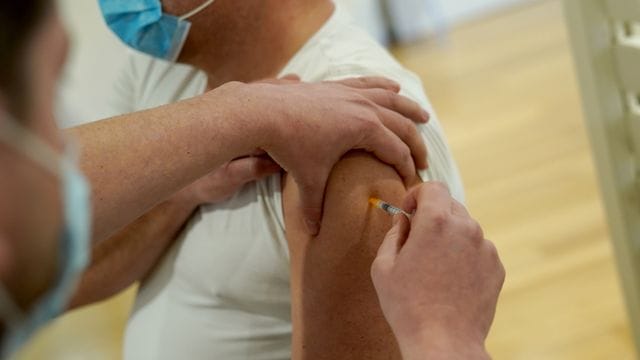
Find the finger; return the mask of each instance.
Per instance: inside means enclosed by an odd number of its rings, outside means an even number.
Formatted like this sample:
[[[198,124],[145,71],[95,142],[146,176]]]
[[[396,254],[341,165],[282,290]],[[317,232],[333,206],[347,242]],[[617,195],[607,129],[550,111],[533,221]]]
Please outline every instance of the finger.
[[[287,80],[291,81],[300,82],[301,80],[300,76],[296,74],[286,74],[279,79],[283,80]]]
[[[459,216],[464,217],[470,217],[470,215],[468,211],[464,205],[457,201],[458,200],[453,199],[452,204],[452,213]]]
[[[465,231],[464,234],[468,237],[470,241],[476,244],[481,244],[484,240],[484,232],[478,221],[472,218],[466,207],[453,198],[451,204],[452,208],[452,214],[459,219],[460,223],[464,224]]]
[[[431,115],[416,102],[402,95],[389,91],[381,89],[365,89],[359,92],[370,100],[379,105],[403,115],[417,123],[427,123]]]
[[[415,203],[415,213],[412,219],[411,229],[419,234],[428,234],[441,232],[446,223],[451,217],[451,204],[453,200],[450,195],[448,188],[444,184],[437,182],[427,182],[410,190],[405,201],[405,205]]]
[[[325,189],[329,173],[321,174],[315,178],[309,181],[299,180],[294,177],[298,187],[300,202],[300,212],[302,213],[306,228],[310,235],[315,236],[319,233],[322,216],[322,212],[324,200]]]
[[[428,166],[428,150],[423,139],[414,123],[397,113],[382,107],[377,107],[378,115],[384,125],[398,136],[410,149],[416,167],[420,169],[426,169]]]
[[[379,159],[395,168],[406,184],[410,183],[415,177],[416,173],[415,164],[410,150],[406,143],[401,140],[393,131],[382,125],[373,128],[372,133],[367,136],[359,146],[360,147],[372,153]]]
[[[227,175],[231,181],[239,183],[245,183],[261,179],[267,176],[280,172],[281,170],[279,165],[269,158],[263,157],[248,157],[235,160],[227,164]]]
[[[426,215],[443,212],[451,213],[452,203],[454,201],[450,194],[448,186],[441,182],[435,181],[431,181],[425,183],[418,187],[416,195],[417,197],[417,204],[416,213],[422,213]]]
[[[382,77],[371,76],[369,77],[363,77],[343,79],[344,80],[331,81],[329,82],[337,83],[351,88],[362,89],[381,89],[393,92],[394,93],[398,93],[401,89],[400,85],[396,82],[392,80]]]
[[[461,235],[466,239],[467,239],[468,243],[472,244],[476,246],[481,246],[485,241],[484,232],[482,228],[478,222],[474,219],[470,217],[463,218],[459,218],[455,223],[460,224],[457,232]]]
[[[418,193],[421,187],[428,183],[422,183],[417,185],[416,185],[408,190],[401,204],[401,208],[407,212],[415,214],[417,207]]]
[[[488,240],[487,241],[492,249],[491,255],[496,263],[498,275],[498,291],[502,291],[501,290],[504,284],[504,282],[506,278],[506,270],[502,261],[499,255],[497,248],[494,243]]]
[[[407,239],[410,228],[410,224],[407,218],[402,215],[395,215],[393,221],[394,225],[393,226],[386,235],[378,251],[377,256],[378,259],[394,259],[400,251]]]
[[[271,79],[264,79],[257,82],[258,83],[276,85],[280,85],[295,84],[300,82],[300,78],[297,75],[289,74],[277,79],[269,78]]]

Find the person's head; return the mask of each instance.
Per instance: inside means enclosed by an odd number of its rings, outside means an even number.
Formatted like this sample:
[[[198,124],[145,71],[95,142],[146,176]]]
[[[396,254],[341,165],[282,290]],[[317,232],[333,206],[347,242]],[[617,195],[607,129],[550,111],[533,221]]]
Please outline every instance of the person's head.
[[[61,234],[65,231],[65,177],[61,176],[63,143],[53,115],[53,103],[57,80],[64,64],[68,46],[67,37],[57,13],[54,0],[8,0],[0,2],[0,175],[0,287],[0,319],[3,336],[15,327],[10,318],[17,312],[27,314],[55,286],[63,268],[58,263],[63,245]]]
[[[326,20],[333,10],[332,0],[252,0],[248,1],[226,0],[216,0],[213,4],[191,19],[193,25],[179,60],[218,75],[222,81],[234,80],[251,81],[268,77],[275,77],[290,58]],[[182,14],[199,4],[202,0],[163,0],[163,9],[171,14]],[[226,77],[225,73],[234,74],[233,78]]]
[[[238,80],[243,81],[251,81],[276,75],[289,59],[324,22],[333,10],[332,0],[248,0],[244,1],[230,0],[215,0],[187,19],[191,24],[186,40],[176,61],[195,66],[204,70],[211,76],[218,77],[220,81]],[[180,17],[209,2],[205,0],[131,0],[135,3],[139,2],[140,6],[129,5],[132,9],[149,8],[149,3],[160,6],[165,14]],[[128,28],[124,31],[133,31],[133,22],[126,23],[129,15],[134,12],[127,9],[119,24],[114,25]],[[100,0],[104,10],[119,5],[113,0]],[[109,9],[107,13],[123,9]],[[147,35],[146,40],[155,37]],[[127,38],[121,33],[120,38]],[[110,25],[114,30],[113,21]],[[171,26],[168,21],[166,26]]]
[[[190,19],[192,26],[178,61],[209,70],[216,69],[218,73],[234,71],[229,66],[243,67],[248,70],[243,74],[247,77],[235,80],[253,81],[258,77],[274,76],[271,58],[286,50],[285,36],[289,36],[290,31],[286,28],[294,23],[286,18],[295,18],[290,0],[254,0],[250,1],[216,0],[212,5]],[[199,4],[202,0],[162,0],[163,10],[170,14],[182,15]],[[248,61],[254,66],[243,66]]]
[[[61,208],[59,179],[4,142],[0,141],[0,202],[0,277],[21,305],[28,306],[45,290],[54,271],[56,238],[52,234],[59,230],[61,222]],[[0,122],[18,122],[55,148],[61,151],[62,144],[53,117],[53,95],[55,84],[66,50],[65,36],[54,9],[53,2],[49,0],[12,0],[0,2]],[[37,267],[41,267],[41,271],[35,271]],[[41,241],[47,238],[52,241]]]

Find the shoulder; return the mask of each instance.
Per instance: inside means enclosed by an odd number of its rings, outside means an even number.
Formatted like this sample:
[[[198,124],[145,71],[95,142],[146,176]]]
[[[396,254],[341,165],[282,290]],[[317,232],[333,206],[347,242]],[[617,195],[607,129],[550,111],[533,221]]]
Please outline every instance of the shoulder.
[[[347,234],[354,235],[353,230],[371,228],[371,223],[375,223],[373,229],[378,225],[386,223],[386,218],[376,214],[372,214],[368,201],[369,197],[378,197],[397,204],[403,199],[406,192],[405,185],[395,169],[379,161],[371,154],[361,151],[352,151],[343,157],[333,168],[326,186],[320,236],[332,238]],[[288,175],[283,183],[283,202],[288,240],[304,238],[304,225],[297,207],[301,204],[295,181]],[[356,241],[361,237],[360,236],[348,237],[340,243],[347,247],[351,244],[351,240]],[[411,186],[420,182],[417,176]],[[339,247],[329,252],[341,251]],[[386,226],[380,230],[387,231]],[[337,245],[332,242],[332,247]]]
[[[305,81],[314,82],[332,80],[337,80],[350,77],[367,76],[383,76],[394,80],[403,85],[403,90],[406,95],[426,106],[428,102],[424,94],[421,81],[418,77],[399,63],[388,50],[362,29],[354,24],[350,16],[339,5],[336,11],[323,27],[309,40],[290,62],[284,71],[297,73],[302,76]]]

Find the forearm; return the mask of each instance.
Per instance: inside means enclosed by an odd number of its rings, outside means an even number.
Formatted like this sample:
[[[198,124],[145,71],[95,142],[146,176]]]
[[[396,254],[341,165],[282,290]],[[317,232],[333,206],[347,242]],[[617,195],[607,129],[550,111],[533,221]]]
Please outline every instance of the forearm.
[[[124,290],[134,283],[146,277],[162,257],[165,252],[172,244],[196,208],[192,202],[175,195],[169,200],[159,205],[122,230],[112,237],[95,245],[93,251],[92,262],[90,266],[85,272],[70,305],[72,309],[104,300]]]
[[[180,189],[231,159],[251,153],[262,143],[262,137],[270,135],[265,121],[247,107],[245,102],[252,102],[251,98],[238,95],[237,85],[231,85],[231,90],[227,87],[222,87],[200,97],[146,111],[101,121],[70,130],[79,141],[82,148],[81,164],[93,187],[94,239],[98,240],[106,238],[150,209]]]

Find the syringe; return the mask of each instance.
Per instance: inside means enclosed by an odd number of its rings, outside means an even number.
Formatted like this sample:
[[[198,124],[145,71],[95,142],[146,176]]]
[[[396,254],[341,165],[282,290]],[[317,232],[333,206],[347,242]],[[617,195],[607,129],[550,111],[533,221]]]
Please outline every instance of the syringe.
[[[390,215],[394,216],[400,214],[405,215],[411,221],[412,215],[398,207],[392,205],[377,198],[371,197],[368,202],[375,207],[384,211]]]

